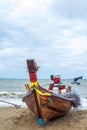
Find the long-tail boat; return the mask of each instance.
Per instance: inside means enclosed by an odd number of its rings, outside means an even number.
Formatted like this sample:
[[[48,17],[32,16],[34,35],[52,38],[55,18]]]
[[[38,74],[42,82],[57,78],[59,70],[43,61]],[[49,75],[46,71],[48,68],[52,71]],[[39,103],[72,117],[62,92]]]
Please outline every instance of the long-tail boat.
[[[37,73],[38,67],[34,59],[28,59],[27,62],[28,73],[29,72],[30,85],[26,84],[25,87],[26,85],[27,92],[25,96],[24,95],[23,100],[31,111],[36,115],[37,115],[38,119],[38,123],[41,125],[44,125],[45,124],[52,119],[65,115],[68,111],[70,111],[73,106],[76,107],[78,107],[79,103],[79,99],[78,95],[74,93],[70,94],[69,95],[69,91],[68,94],[56,94],[53,92],[41,86],[40,85],[37,78]]]

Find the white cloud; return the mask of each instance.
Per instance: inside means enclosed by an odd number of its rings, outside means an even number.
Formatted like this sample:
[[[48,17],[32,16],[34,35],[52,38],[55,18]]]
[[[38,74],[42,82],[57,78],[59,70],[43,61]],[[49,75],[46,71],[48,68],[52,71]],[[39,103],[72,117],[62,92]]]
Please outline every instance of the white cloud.
[[[77,19],[87,19],[87,12],[86,14],[87,10],[87,6],[86,8],[87,2],[86,0],[76,0],[78,1],[74,0],[73,1],[65,0],[58,0],[60,1],[54,0],[55,1],[53,5],[53,6],[52,10],[53,8],[52,12],[53,11],[55,16],[57,17],[58,16],[63,17],[65,19],[72,19],[70,20]]]
[[[68,37],[72,35],[72,32],[68,29],[61,29],[61,31],[65,37]]]
[[[28,16],[29,17],[35,16],[35,18],[38,13],[38,17],[40,15],[46,15],[48,11],[50,6],[52,5],[53,1],[54,0],[14,0],[16,1],[12,0],[13,1],[9,0],[11,1],[7,0],[3,0],[5,1],[1,1],[1,6],[4,7],[0,9],[1,14],[0,12],[1,16],[2,14],[2,19],[3,19],[10,22],[18,22],[14,24],[22,23],[20,22],[24,20],[25,22],[25,18],[26,20]],[[8,11],[7,9],[8,7]]]
[[[12,48],[10,47],[8,48],[9,47],[6,48],[1,50],[0,53],[0,57],[4,56],[2,57],[8,57],[8,55],[10,59],[10,57],[14,57],[15,56],[17,58],[16,56],[20,56],[26,54],[26,48],[20,48],[22,47],[18,48],[16,47]]]
[[[86,50],[87,52],[87,38],[83,37],[75,37],[77,38],[73,38],[69,39],[69,42],[68,47],[75,55],[78,54],[79,55],[85,53]]]
[[[12,49],[11,48],[7,48],[0,51],[0,56],[10,56],[12,53]]]
[[[1,43],[1,47],[0,48],[5,48],[5,49],[10,47],[14,44],[10,42],[9,41],[4,39]]]
[[[0,64],[0,69],[4,69],[2,64]]]

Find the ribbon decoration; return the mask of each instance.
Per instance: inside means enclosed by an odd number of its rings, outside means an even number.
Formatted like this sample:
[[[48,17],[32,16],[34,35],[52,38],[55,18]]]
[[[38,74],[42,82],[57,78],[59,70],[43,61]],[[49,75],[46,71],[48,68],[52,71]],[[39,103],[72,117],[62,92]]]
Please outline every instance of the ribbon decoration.
[[[46,92],[42,92],[37,88],[39,87],[34,87],[34,89],[39,95],[44,96],[51,96],[51,94]]]

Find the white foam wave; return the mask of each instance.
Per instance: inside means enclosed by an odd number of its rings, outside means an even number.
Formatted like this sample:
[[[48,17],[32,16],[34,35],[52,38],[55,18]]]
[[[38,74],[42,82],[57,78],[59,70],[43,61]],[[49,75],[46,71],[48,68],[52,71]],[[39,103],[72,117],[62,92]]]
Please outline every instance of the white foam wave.
[[[0,97],[3,98],[22,98],[25,94],[25,92],[0,92]]]
[[[81,98],[81,107],[80,105],[79,109],[87,109],[87,99],[85,98]]]

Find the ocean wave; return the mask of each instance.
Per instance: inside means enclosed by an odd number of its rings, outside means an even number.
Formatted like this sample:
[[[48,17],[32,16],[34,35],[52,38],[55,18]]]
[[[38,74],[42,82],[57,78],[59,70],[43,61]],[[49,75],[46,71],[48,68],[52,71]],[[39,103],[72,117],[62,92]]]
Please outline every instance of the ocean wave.
[[[0,97],[3,98],[22,98],[25,94],[25,92],[0,92]]]
[[[86,106],[87,108],[87,98],[81,98],[81,102],[82,106]]]
[[[27,93],[25,92],[0,92],[0,99],[3,100],[10,102],[15,103],[20,105],[21,103],[21,106],[25,107],[26,106],[24,102],[22,100],[23,96]],[[87,109],[87,98],[85,98],[81,97],[81,106],[79,106],[79,109]],[[0,107],[3,106],[8,106],[10,105],[2,102],[0,102]]]

